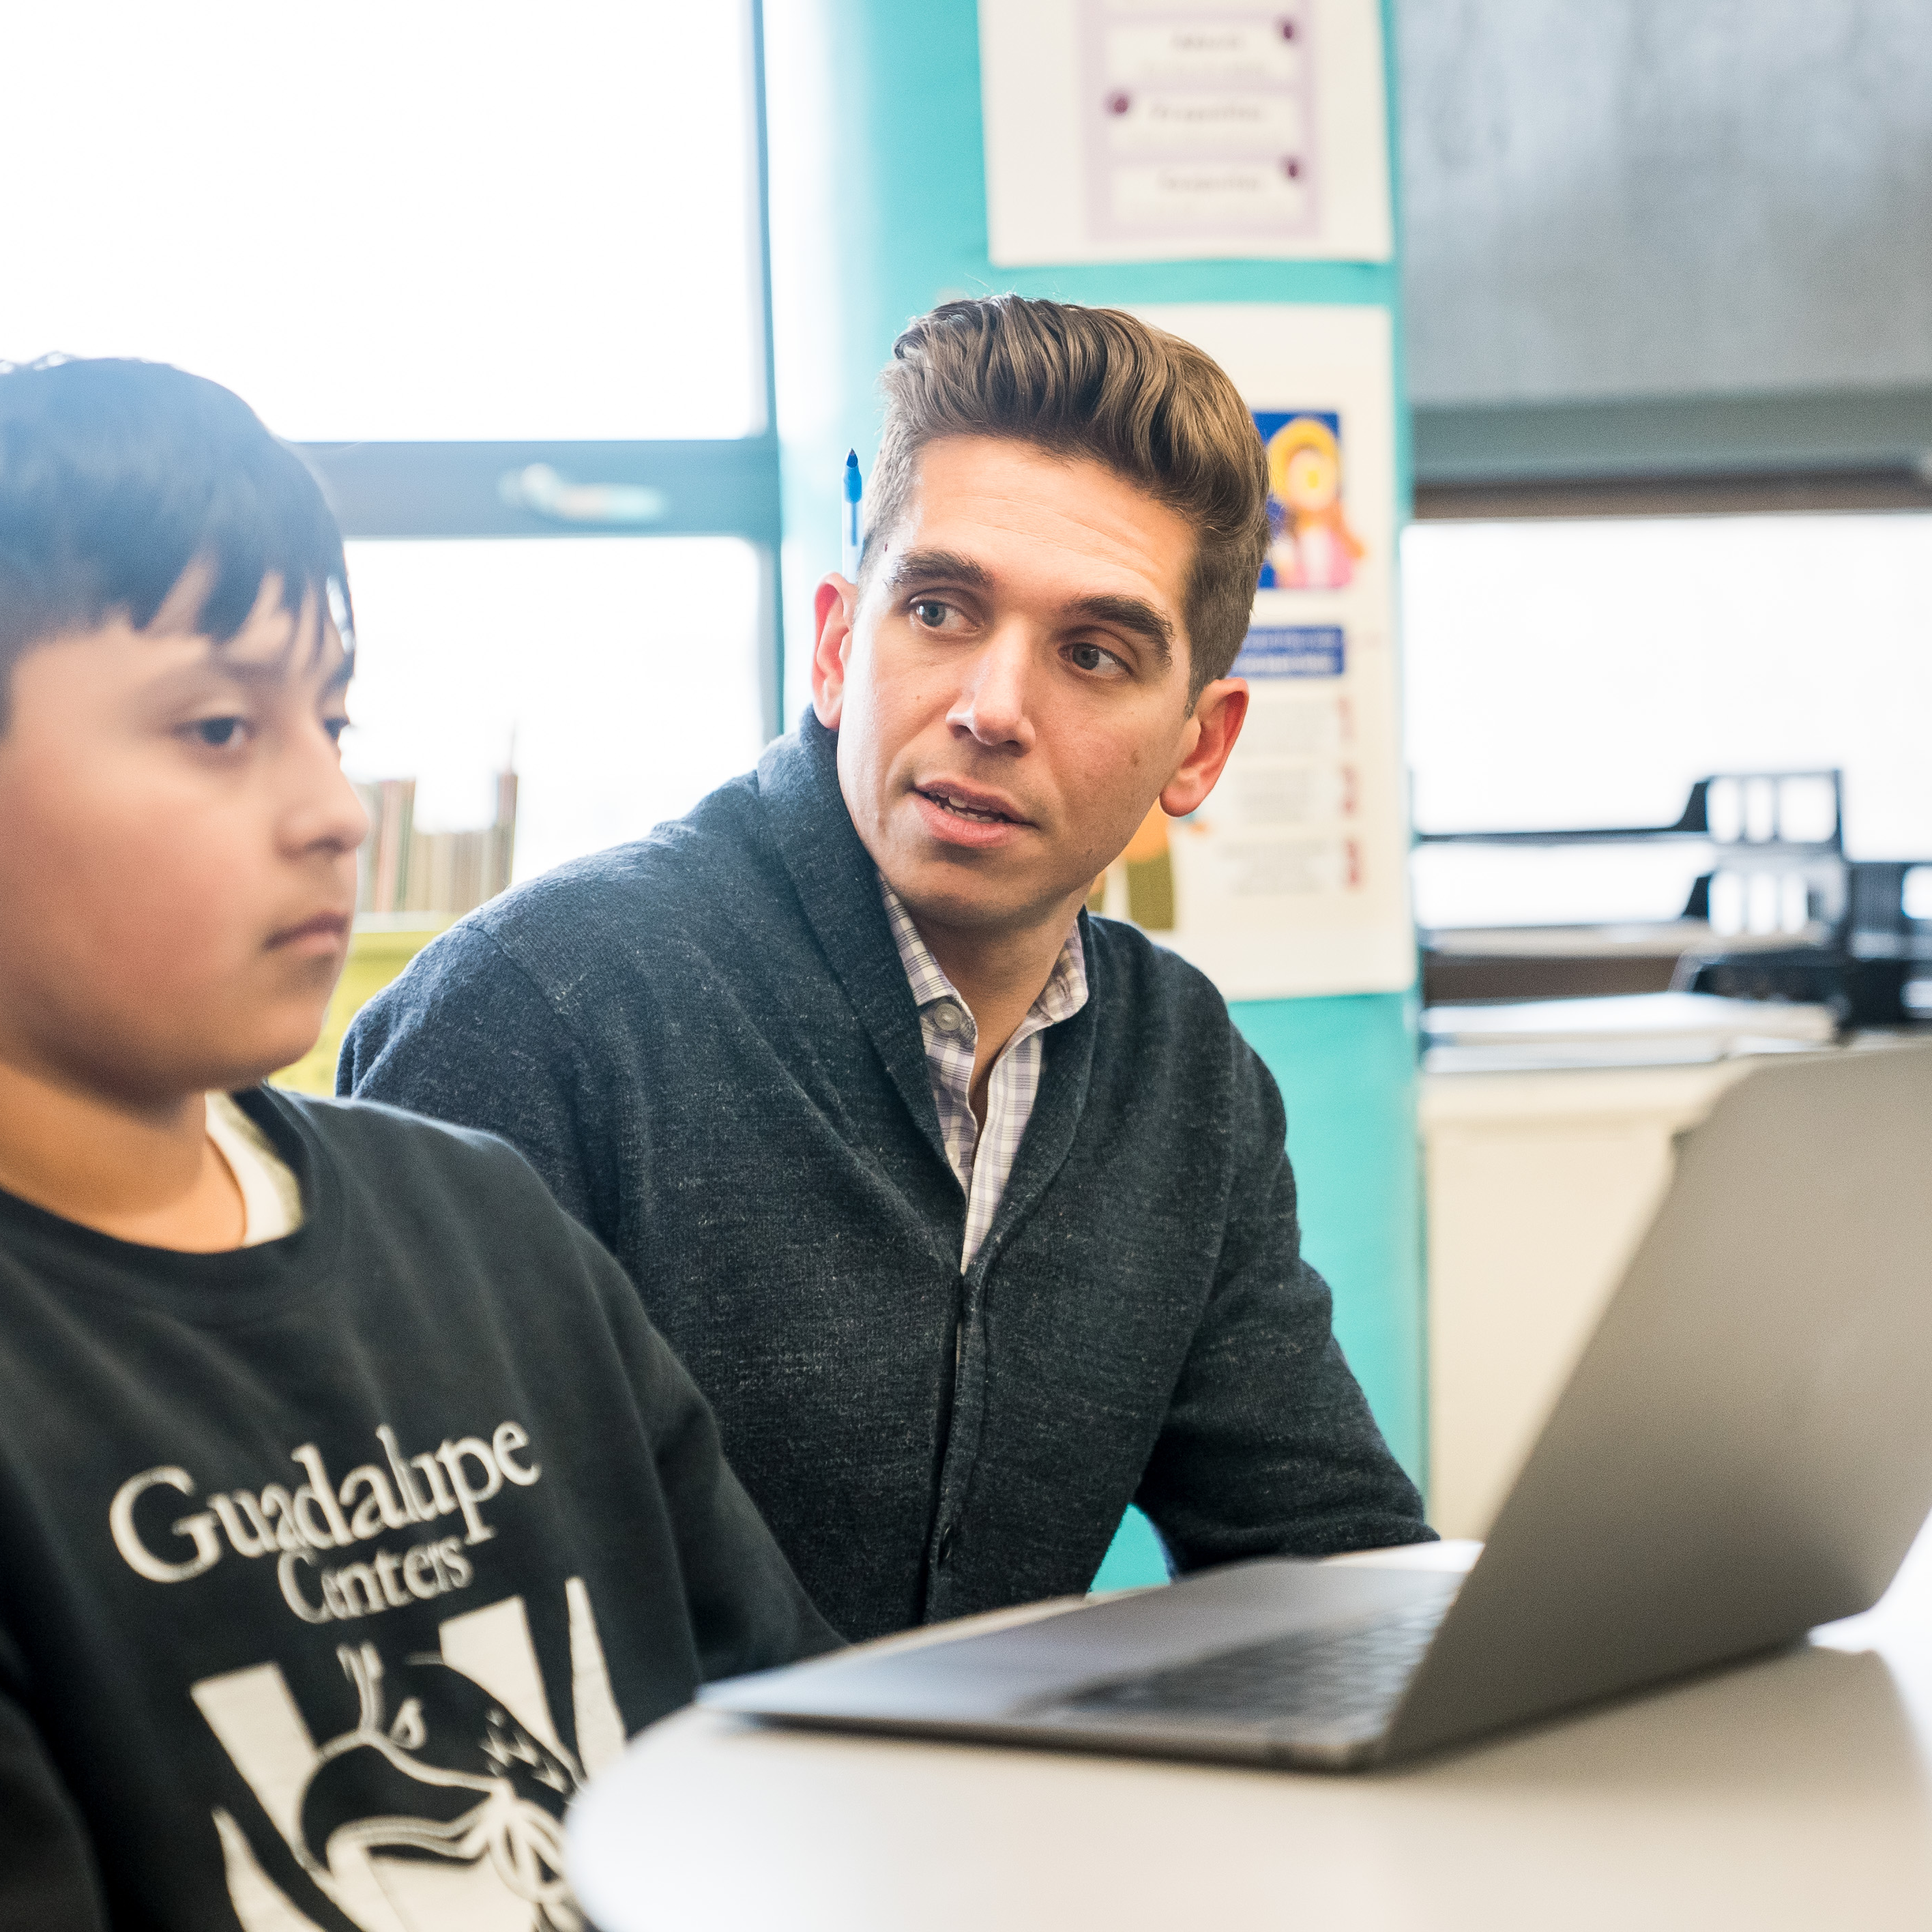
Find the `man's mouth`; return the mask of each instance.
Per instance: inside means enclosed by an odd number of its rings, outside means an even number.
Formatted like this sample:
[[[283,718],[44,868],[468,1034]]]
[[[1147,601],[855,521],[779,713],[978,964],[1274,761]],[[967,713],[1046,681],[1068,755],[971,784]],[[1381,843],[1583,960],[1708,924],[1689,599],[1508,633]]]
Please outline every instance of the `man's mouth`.
[[[1006,824],[1024,825],[1030,822],[986,795],[968,791],[942,782],[915,787],[917,794],[940,810],[969,823],[988,825]]]

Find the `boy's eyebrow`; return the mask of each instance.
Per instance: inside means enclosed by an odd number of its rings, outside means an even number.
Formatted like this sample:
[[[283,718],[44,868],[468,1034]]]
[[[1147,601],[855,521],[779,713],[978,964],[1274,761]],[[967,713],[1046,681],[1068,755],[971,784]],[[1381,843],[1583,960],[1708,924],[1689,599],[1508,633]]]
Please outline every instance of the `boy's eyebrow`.
[[[202,668],[214,670],[222,676],[243,684],[262,685],[286,682],[290,674],[286,652],[266,662],[233,658],[226,656],[221,645],[214,645],[202,662]]]
[[[257,687],[286,682],[292,676],[291,651],[285,651],[266,661],[235,658],[229,655],[224,644],[211,641],[207,650],[191,665],[181,665],[168,675],[170,683],[184,677],[200,678],[210,673],[235,683]],[[318,694],[326,698],[346,688],[356,675],[356,662],[353,648],[345,648],[340,662],[324,682]]]

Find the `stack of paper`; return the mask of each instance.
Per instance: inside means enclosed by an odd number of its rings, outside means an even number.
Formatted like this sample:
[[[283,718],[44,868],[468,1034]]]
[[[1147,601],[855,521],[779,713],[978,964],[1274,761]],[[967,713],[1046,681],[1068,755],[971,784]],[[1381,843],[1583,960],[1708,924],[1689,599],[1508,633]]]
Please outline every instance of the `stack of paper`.
[[[1708,994],[1672,992],[1621,996],[1430,1007],[1421,1016],[1426,1070],[1474,1071],[1523,1068],[1681,1064],[1710,1061],[1742,1054],[1822,1048],[1832,1044],[1838,1028],[1833,1012],[1825,1006],[1724,998]]]

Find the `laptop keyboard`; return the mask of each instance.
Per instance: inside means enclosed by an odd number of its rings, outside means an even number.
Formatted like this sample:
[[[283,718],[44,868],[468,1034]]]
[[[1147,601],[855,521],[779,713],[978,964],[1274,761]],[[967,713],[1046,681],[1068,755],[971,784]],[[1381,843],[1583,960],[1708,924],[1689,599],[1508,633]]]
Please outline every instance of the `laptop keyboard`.
[[[1426,1604],[1366,1622],[1299,1631],[1263,1643],[1212,1654],[1189,1664],[1101,1684],[1055,1702],[1053,1714],[1067,1717],[1234,1718],[1360,1732],[1377,1730],[1400,1696],[1448,1606],[1444,1602]]]

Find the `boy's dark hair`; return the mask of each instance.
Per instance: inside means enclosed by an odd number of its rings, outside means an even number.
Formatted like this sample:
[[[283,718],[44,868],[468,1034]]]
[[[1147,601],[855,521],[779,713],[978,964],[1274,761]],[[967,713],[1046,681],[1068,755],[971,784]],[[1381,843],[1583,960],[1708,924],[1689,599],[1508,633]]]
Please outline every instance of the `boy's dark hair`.
[[[1199,349],[1124,312],[1008,295],[946,302],[906,328],[882,376],[885,420],[872,485],[868,544],[890,530],[905,507],[925,446],[952,435],[1001,437],[1031,444],[1054,455],[1097,461],[1182,515],[1197,532],[1197,548],[1184,603],[1191,650],[1190,705],[1207,683],[1228,674],[1246,634],[1269,533],[1266,455],[1255,421],[1225,372]]]
[[[244,402],[221,386],[166,365],[131,360],[50,358],[26,366],[0,365],[0,730],[6,728],[12,668],[31,646],[64,632],[93,628],[122,614],[136,629],[146,628],[191,565],[208,573],[197,628],[219,644],[232,638],[249,616],[268,575],[280,577],[283,604],[295,615],[311,596],[349,636],[350,610],[341,538],[317,480],[296,451],[274,438]]]

